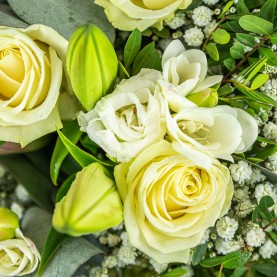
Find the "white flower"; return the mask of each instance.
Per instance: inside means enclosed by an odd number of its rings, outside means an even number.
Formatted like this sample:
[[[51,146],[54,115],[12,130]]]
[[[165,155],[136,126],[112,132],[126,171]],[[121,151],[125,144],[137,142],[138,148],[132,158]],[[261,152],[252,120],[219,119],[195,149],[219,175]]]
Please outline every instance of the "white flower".
[[[263,259],[270,259],[272,255],[276,254],[277,252],[277,248],[275,244],[269,239],[267,239],[263,246],[261,246],[259,250],[259,254],[261,255]]]
[[[274,99],[276,102],[277,98],[277,79],[269,79],[264,85],[260,87],[260,90],[266,94],[267,95]]]
[[[244,218],[253,211],[253,205],[250,199],[248,198],[245,199],[241,202],[237,204],[234,208],[236,212],[236,215],[240,217],[240,218]]]
[[[119,236],[109,233],[107,237],[107,243],[110,248],[111,246],[111,248],[116,246],[121,240]]]
[[[215,27],[217,24],[215,20],[214,20],[208,24],[204,29],[203,31],[206,37],[210,37],[209,36],[215,28]]]
[[[258,204],[259,203],[262,197],[265,196],[271,196],[274,200],[275,202],[276,198],[276,194],[274,190],[273,189],[273,185],[269,182],[265,182],[267,183],[257,185],[255,189],[255,196],[257,200]]]
[[[236,164],[231,164],[229,167],[233,180],[239,184],[239,185],[243,185],[247,180],[249,180],[252,174],[252,169],[246,161],[240,161]]]
[[[117,266],[117,258],[115,256],[111,255],[106,257],[105,256],[103,263],[102,261],[102,266],[105,268],[112,268]]]
[[[251,176],[247,181],[248,184],[254,185],[256,183],[264,181],[266,178],[266,176],[262,174],[260,170],[256,168],[252,169],[252,171],[253,171],[251,175]]]
[[[20,230],[21,229],[16,229],[16,238],[0,241],[0,276],[20,276],[28,274],[34,272],[38,265],[40,257],[40,255],[33,242],[29,239],[25,237]]]
[[[212,12],[209,8],[204,6],[202,6],[195,8],[193,11],[192,18],[194,22],[194,24],[200,26],[204,26],[208,25],[212,18]]]
[[[247,244],[253,247],[258,247],[262,245],[265,241],[266,236],[263,230],[258,225],[254,224],[254,227],[248,232],[247,232],[246,236],[246,240]]]
[[[230,240],[233,238],[238,227],[238,222],[234,219],[227,216],[225,216],[218,220],[217,224],[216,225],[216,229],[218,233],[218,235],[226,240]]]
[[[219,0],[203,0],[204,3],[208,5],[213,5],[219,2]]]
[[[200,244],[203,244],[209,241],[210,229],[207,229],[204,234],[202,240],[201,239]]]
[[[231,154],[245,151],[253,144],[257,137],[258,131],[256,120],[243,110],[226,106],[217,106],[213,108],[204,108],[200,107],[194,108],[187,108],[172,116],[169,112],[166,112],[167,132],[171,137],[173,146],[175,150],[189,157],[192,161],[198,165],[206,167],[211,163],[211,156],[231,161],[233,161]]]
[[[128,161],[147,146],[160,140],[164,137],[166,129],[165,118],[163,109],[164,101],[161,96],[156,90],[156,85],[157,79],[162,78],[161,73],[155,70],[143,69],[135,76],[127,80],[123,80],[116,88],[114,92],[102,98],[90,112],[86,113],[79,113],[78,120],[82,131],[87,132],[90,139],[99,145],[109,156],[114,158],[119,162],[124,162]]]
[[[136,256],[137,256],[136,249],[137,248],[126,246],[122,246],[118,251],[117,255],[118,259],[118,264],[119,262],[120,267],[124,267],[126,265],[130,265],[135,264]]]
[[[174,30],[180,27],[185,24],[185,14],[181,13],[176,14],[172,19],[167,19],[164,21],[166,25],[170,27],[170,28]]]
[[[201,45],[203,41],[204,37],[204,35],[201,29],[197,28],[196,26],[185,31],[184,36],[183,36],[185,41],[189,46],[193,46],[197,47]]]
[[[222,254],[225,255],[229,253],[240,249],[244,244],[243,240],[240,238],[237,239],[239,240],[225,240],[221,238],[220,238],[215,241],[215,248],[218,254]]]
[[[272,140],[277,140],[277,125],[271,121],[266,124],[265,125],[263,128],[263,133],[265,138]]]
[[[224,76],[218,75],[207,77],[207,70],[208,68],[206,55],[203,51],[195,49],[188,50],[186,51],[180,40],[173,40],[166,49],[162,57],[162,65],[164,81],[159,81],[162,88],[162,92],[168,102],[169,106],[173,111],[178,112],[184,108],[197,106],[195,104],[185,98],[188,94],[200,92],[220,82]]]
[[[244,188],[242,189],[236,189],[234,193],[233,200],[233,201],[238,202],[242,202],[249,199],[248,193],[249,194],[251,193],[248,191],[248,187],[244,186]]]

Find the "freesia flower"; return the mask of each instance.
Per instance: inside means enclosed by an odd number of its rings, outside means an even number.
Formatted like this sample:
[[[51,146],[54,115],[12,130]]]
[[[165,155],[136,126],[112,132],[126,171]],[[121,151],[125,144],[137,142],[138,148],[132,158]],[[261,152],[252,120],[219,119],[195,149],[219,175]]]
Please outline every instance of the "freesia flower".
[[[114,158],[120,162],[124,162],[128,161],[147,146],[162,139],[166,133],[165,110],[165,101],[161,95],[157,90],[156,84],[158,79],[162,78],[161,72],[155,70],[143,69],[135,76],[127,80],[123,80],[115,89],[113,93],[102,98],[96,105],[94,109],[87,113],[79,113],[78,120],[82,131],[87,132],[90,139],[99,145],[109,156]]]
[[[0,241],[13,238],[15,235],[15,231],[19,226],[19,221],[17,216],[14,212],[9,209],[4,207],[0,207]]]
[[[136,1],[128,0],[120,1],[122,0],[95,0],[95,3],[103,7],[107,16],[109,21],[113,24],[114,27],[121,30],[130,31],[137,28],[141,31],[143,31],[149,27],[153,26],[159,29],[163,29],[163,19],[171,19],[174,15],[175,11],[179,9],[185,9],[191,4],[192,0],[164,0],[160,1],[156,0],[140,0]]]
[[[0,276],[20,276],[28,274],[34,272],[38,265],[40,259],[40,255],[36,247],[32,241],[24,236],[20,230],[21,229],[16,229],[16,238],[12,239],[8,239],[0,242]]]
[[[170,107],[173,111],[178,112],[183,109],[194,105],[190,101],[185,98],[187,95],[197,93],[205,90],[220,82],[224,76],[218,75],[207,77],[207,67],[208,69],[206,54],[202,51],[197,49],[185,50],[183,44],[178,40],[174,40],[167,47],[162,57],[162,65],[164,81],[159,81],[162,87],[162,91]]]
[[[76,103],[73,97],[67,93],[63,93],[61,88],[63,73],[63,62],[65,58],[68,42],[54,30],[49,27],[42,25],[33,25],[25,29],[19,29],[4,27],[0,27],[0,136],[0,140],[20,143],[22,147],[42,136],[54,131],[58,128],[62,127],[61,117],[65,115],[70,119],[76,112]],[[62,102],[63,115],[58,109]]]
[[[223,105],[212,108],[206,108],[198,107],[185,109],[173,115],[173,116],[167,111],[167,132],[170,136],[175,150],[189,157],[195,164],[205,167],[210,166],[213,157],[233,161],[231,154],[244,152],[252,146],[258,135],[258,126],[256,120],[246,112],[237,108],[233,108]]]
[[[125,225],[131,244],[160,263],[180,262],[187,263],[189,255],[190,248],[197,246],[201,241],[207,228],[214,226],[215,222],[228,211],[233,193],[233,185],[228,169],[214,158],[212,164],[208,169],[196,165],[188,158],[174,150],[170,142],[162,141],[152,145],[141,152],[136,158],[129,162],[117,165],[114,172],[116,183],[124,204],[124,215]]]

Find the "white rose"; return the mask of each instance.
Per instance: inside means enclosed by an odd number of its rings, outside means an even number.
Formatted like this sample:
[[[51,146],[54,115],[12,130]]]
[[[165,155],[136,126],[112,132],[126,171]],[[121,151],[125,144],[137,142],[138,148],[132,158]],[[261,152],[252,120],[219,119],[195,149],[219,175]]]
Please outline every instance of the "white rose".
[[[163,29],[163,20],[167,18],[171,19],[174,15],[174,12],[179,9],[185,9],[191,4],[192,0],[139,0],[135,1],[129,0],[95,0],[95,3],[103,7],[107,16],[109,21],[113,24],[114,27],[121,30],[130,31],[136,28],[143,31],[149,27],[153,26],[159,29]]]
[[[20,29],[4,27],[0,27],[0,131],[0,140],[5,141],[20,143],[22,147],[38,138],[56,130],[62,127],[61,116],[58,106],[67,102],[66,106],[71,107],[75,106],[75,99],[67,93],[61,94],[61,88],[63,73],[63,61],[65,61],[68,41],[51,28],[43,25],[33,25],[25,29]],[[69,108],[65,112],[69,113]]]
[[[205,169],[194,164],[191,160],[175,151],[170,143],[166,141],[161,141],[148,147],[128,163],[122,163],[116,166],[114,173],[117,187],[124,203],[124,220],[131,244],[160,263],[181,262],[185,264],[188,260],[190,249],[200,243],[207,228],[214,226],[215,222],[227,212],[230,206],[233,193],[233,185],[228,168],[215,159],[214,159],[210,168]]]
[[[159,81],[163,89],[162,91],[169,104],[169,107],[176,112],[178,112],[187,107],[197,106],[185,98],[189,94],[200,92],[220,82],[224,76],[218,75],[207,77],[207,58],[203,51],[195,49],[188,50],[186,51],[182,43],[178,40],[174,40],[169,44],[164,53],[162,59],[162,65],[164,81]]]
[[[90,112],[86,113],[80,113],[78,117],[78,121],[82,131],[87,132],[90,139],[99,145],[109,156],[114,158],[120,162],[124,162],[128,161],[138,153],[150,144],[154,143],[162,139],[166,133],[165,104],[164,100],[160,93],[156,90],[156,85],[157,79],[162,78],[161,73],[155,70],[142,69],[139,74],[127,80],[123,80],[115,89],[114,92],[102,98]]]
[[[168,111],[166,116],[167,122],[167,132],[172,139],[172,143],[175,150],[189,157],[195,164],[205,167],[210,166],[213,157],[234,161],[231,154],[236,153],[240,153],[245,151],[252,146],[256,139],[258,134],[258,128],[256,120],[246,112],[240,109],[221,105],[213,108],[205,108],[199,107],[186,109],[172,116]]]
[[[40,259],[40,255],[36,247],[32,241],[24,236],[20,230],[21,229],[16,229],[16,238],[0,241],[0,276],[20,276],[28,274],[34,272],[38,265]]]

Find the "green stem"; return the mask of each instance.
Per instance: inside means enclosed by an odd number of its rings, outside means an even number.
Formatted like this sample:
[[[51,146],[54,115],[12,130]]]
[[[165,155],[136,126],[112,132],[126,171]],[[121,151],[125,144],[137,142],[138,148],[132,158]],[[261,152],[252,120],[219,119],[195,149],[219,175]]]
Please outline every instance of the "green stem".
[[[266,230],[268,227],[277,222],[277,218],[274,219],[268,224],[264,227],[263,226],[263,230]]]
[[[220,268],[218,273],[218,277],[221,277],[222,269],[223,269],[223,265],[221,263]]]

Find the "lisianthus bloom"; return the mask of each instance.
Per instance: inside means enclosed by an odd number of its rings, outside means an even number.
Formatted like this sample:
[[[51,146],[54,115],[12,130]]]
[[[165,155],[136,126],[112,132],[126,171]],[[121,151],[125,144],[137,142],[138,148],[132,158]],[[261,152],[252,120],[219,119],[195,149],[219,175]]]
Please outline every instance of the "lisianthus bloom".
[[[131,244],[160,263],[179,262],[187,263],[191,247],[197,246],[201,241],[206,229],[214,225],[218,218],[222,217],[229,209],[233,192],[233,185],[228,168],[215,159],[209,168],[203,168],[194,164],[190,159],[174,150],[170,142],[162,141],[149,146],[130,162],[117,165],[114,173],[117,186],[124,203],[124,220]]]
[[[79,113],[78,120],[82,131],[87,132],[90,139],[96,143],[111,157],[115,159],[119,162],[124,162],[128,161],[143,149],[149,145],[163,139],[166,132],[165,107],[165,101],[157,89],[157,80],[163,78],[159,71],[147,69],[143,69],[136,75],[127,80],[123,80],[115,89],[112,93],[102,98],[96,105],[94,109],[87,113]]]
[[[242,153],[249,149],[255,141],[258,135],[258,126],[256,120],[246,112],[240,109],[230,107],[225,105],[221,105],[213,108],[206,108],[198,107],[185,109],[173,115],[167,112],[167,131],[172,141],[173,146],[175,150],[189,157],[192,161],[198,165],[206,167],[210,165],[212,161],[212,157],[233,161],[231,154],[236,153]]]
[[[42,136],[54,131],[62,126],[61,120],[62,112],[68,116],[70,111],[69,107],[75,107],[74,99],[67,93],[61,93],[61,87],[63,75],[63,62],[65,59],[68,42],[54,30],[49,27],[42,25],[33,25],[25,29],[19,29],[4,27],[0,27],[0,131],[0,140],[20,143],[22,147]],[[62,104],[62,111],[57,107]]]
[[[163,29],[163,19],[170,19],[174,16],[174,12],[179,9],[185,9],[191,4],[192,0],[161,0],[163,1],[155,0],[136,0],[138,1],[126,0],[123,1],[119,0],[95,0],[95,3],[103,7],[107,16],[109,21],[113,24],[114,27],[121,30],[130,31],[137,28],[141,31],[143,31],[149,27],[153,26],[159,29]]]
[[[32,241],[24,236],[20,230],[21,229],[16,229],[16,238],[12,239],[8,239],[0,242],[0,276],[20,276],[28,274],[34,272],[38,265],[40,259],[40,255],[36,247]]]
[[[207,67],[208,69],[206,54],[202,51],[197,49],[185,50],[183,44],[178,40],[174,40],[167,47],[162,57],[162,65],[164,81],[159,81],[162,87],[162,91],[169,104],[169,106],[173,111],[178,112],[183,109],[191,106],[197,106],[186,99],[187,95],[204,91],[221,81],[223,77],[222,75],[216,75],[207,77]]]

